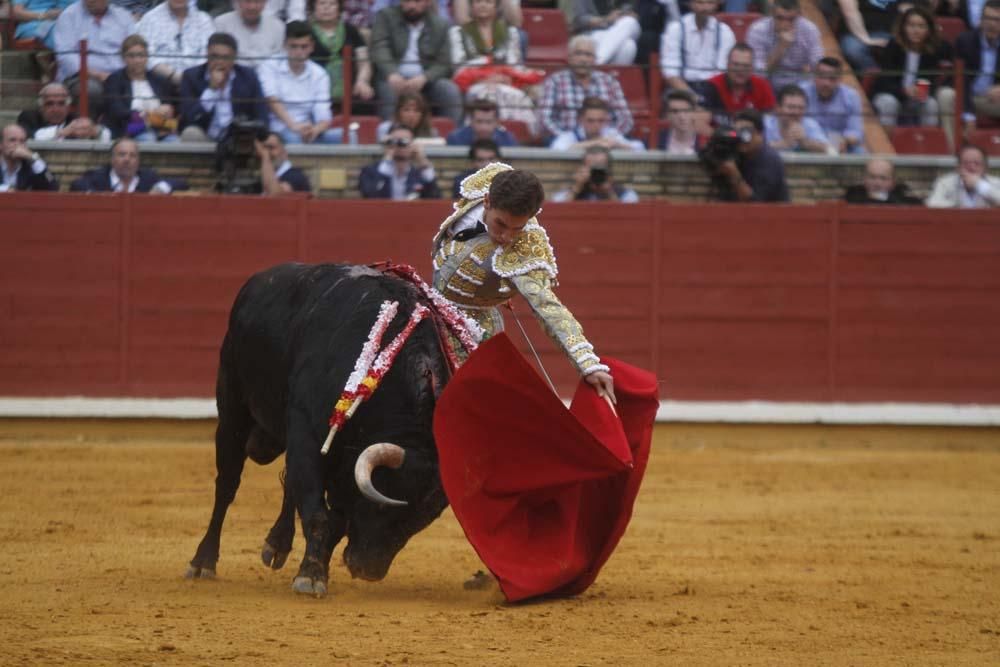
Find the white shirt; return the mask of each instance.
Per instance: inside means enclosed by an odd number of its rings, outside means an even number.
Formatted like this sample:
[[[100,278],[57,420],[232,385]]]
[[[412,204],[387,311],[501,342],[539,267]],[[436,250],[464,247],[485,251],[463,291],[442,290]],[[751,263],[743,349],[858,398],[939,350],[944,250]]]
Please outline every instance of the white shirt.
[[[406,170],[401,175],[397,173],[394,161],[386,159],[382,159],[378,166],[379,173],[389,178],[391,187],[391,199],[396,200],[405,200],[419,198],[419,193],[415,192],[408,195],[406,191],[407,178],[410,166],[408,163]],[[427,183],[435,179],[435,171],[432,165],[424,168],[420,171],[421,178]]]
[[[111,4],[104,15],[99,19],[87,12],[83,6],[82,0],[78,0],[66,8],[56,20],[53,34],[58,66],[58,80],[64,80],[80,70],[79,41],[85,38],[88,42],[88,66],[90,70],[110,73],[125,66],[120,53],[121,44],[127,36],[135,32],[136,25],[130,13],[126,10]]]
[[[959,208],[990,208],[990,203],[988,199],[992,191],[992,189],[986,178],[980,178],[974,191],[970,193],[964,186],[960,178],[958,183],[959,197]]]
[[[303,71],[299,74],[293,73],[287,58],[277,61],[267,61],[259,66],[258,73],[264,95],[269,98],[274,98],[282,104],[289,115],[296,123],[305,122],[315,124],[332,119],[329,77],[323,67],[310,60],[305,61]],[[285,123],[272,112],[270,123],[271,130],[279,132],[286,129]]]
[[[66,140],[66,138],[59,136],[58,132],[69,124],[65,122],[61,124],[43,127],[38,129],[33,136],[33,139],[43,141],[57,141]],[[99,131],[95,141],[107,142],[111,142],[111,134],[109,129],[103,126],[99,126]]]
[[[113,169],[111,169],[109,177],[111,188],[113,192],[124,192],[125,188],[122,181]],[[151,191],[155,190],[166,194],[171,194],[172,188],[166,181],[160,180],[151,189]],[[137,173],[129,183],[127,193],[134,193],[138,185],[139,177]]]
[[[420,60],[418,46],[418,40],[424,26],[424,22],[422,21],[414,25],[408,24],[409,38],[408,45],[398,68],[398,73],[405,78],[409,79],[423,74],[423,69]]]
[[[222,89],[214,90],[210,87],[206,87],[199,100],[202,107],[209,113],[214,113],[207,132],[208,136],[213,139],[218,139],[222,133],[230,124],[233,118],[233,112],[231,98],[232,85],[235,74],[231,72],[226,84]],[[206,69],[206,81],[209,75]]]
[[[189,5],[187,16],[181,24],[170,11],[166,2],[158,5],[144,15],[137,25],[137,33],[144,37],[149,45],[149,68],[165,65],[174,70],[181,71],[197,65],[205,59],[208,39],[215,31],[215,26],[211,16]]]
[[[719,23],[715,17],[708,17],[704,30],[698,30],[694,14],[690,13],[683,16],[680,21],[671,22],[661,36],[661,70],[664,77],[679,77],[687,81],[699,81],[707,79],[725,70],[729,52],[735,43],[734,34],[728,25]],[[682,38],[681,31],[683,27],[684,54],[681,53]]]
[[[572,149],[576,144],[587,140],[583,132],[579,127],[571,131],[563,132],[556,136],[549,147],[551,150],[560,151]],[[630,150],[638,152],[646,150],[642,142],[635,140],[631,140],[622,135],[615,127],[608,126],[603,128],[600,134],[600,138],[606,139],[610,139],[629,146],[623,150]]]
[[[285,25],[279,19],[267,14],[262,14],[259,24],[252,28],[246,25],[237,12],[233,11],[218,16],[215,20],[216,31],[229,33],[236,39],[238,46],[238,63],[247,66],[256,68],[265,60],[280,53],[283,49],[285,30]]]
[[[907,50],[906,53],[905,70],[902,79],[902,87],[907,88],[913,86],[916,82],[919,65],[920,54],[916,52]]]
[[[148,80],[131,80],[131,89],[132,95],[131,110],[142,112],[146,112],[154,110],[160,106],[160,101],[153,90]]]

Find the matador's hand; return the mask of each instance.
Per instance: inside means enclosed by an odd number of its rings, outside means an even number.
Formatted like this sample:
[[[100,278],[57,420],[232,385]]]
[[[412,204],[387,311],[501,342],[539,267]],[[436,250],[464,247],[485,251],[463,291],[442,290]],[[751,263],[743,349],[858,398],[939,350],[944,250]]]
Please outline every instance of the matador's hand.
[[[614,391],[614,385],[612,376],[608,373],[603,371],[596,371],[585,376],[586,382],[595,388],[599,396],[609,398],[612,404],[617,403]]]

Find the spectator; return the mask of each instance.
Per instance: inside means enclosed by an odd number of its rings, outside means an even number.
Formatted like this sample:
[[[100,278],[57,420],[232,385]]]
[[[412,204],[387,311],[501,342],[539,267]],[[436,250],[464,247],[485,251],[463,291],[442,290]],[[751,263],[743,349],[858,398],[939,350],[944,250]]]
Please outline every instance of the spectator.
[[[597,64],[629,65],[633,64],[637,51],[637,41],[641,33],[641,29],[631,2],[627,0],[600,0],[600,7],[597,0],[573,0],[573,18],[571,27],[574,34],[585,34],[592,38],[595,44]]]
[[[958,154],[958,171],[940,176],[935,180],[929,196],[926,201],[926,206],[934,208],[989,208],[1000,207],[1000,178],[986,174],[987,158],[985,152],[977,146],[965,145]]]
[[[103,110],[103,84],[110,73],[124,67],[120,54],[120,45],[127,36],[135,31],[135,24],[130,13],[119,7],[109,6],[109,0],[79,0],[65,9],[58,17],[54,30],[54,41],[58,65],[58,79],[65,83],[74,99],[79,97],[79,73],[80,65],[79,42],[84,36],[88,41],[88,89],[89,115],[96,120]]]
[[[332,120],[329,78],[322,67],[309,59],[314,46],[313,31],[305,21],[293,21],[287,24],[283,58],[262,63],[258,69],[259,80],[271,110],[270,129],[280,135],[284,143],[307,143],[338,144],[342,142],[342,130],[331,128]]]
[[[598,97],[586,97],[579,111],[576,127],[571,131],[560,133],[550,144],[551,149],[560,151],[571,150],[584,150],[592,146],[602,146],[609,150],[644,151],[645,147],[641,142],[628,139],[610,125],[610,110],[606,102]]]
[[[500,17],[509,25],[517,28],[521,28],[523,24],[523,15],[521,9],[521,0],[498,0],[499,5],[498,9]],[[465,24],[472,20],[472,15],[475,11],[470,11],[470,6],[476,0],[452,0],[451,5],[451,13],[454,24],[460,26]]]
[[[7,124],[2,131],[2,145],[0,155],[0,192],[33,190],[38,191],[56,191],[59,187],[57,179],[51,174],[45,162],[38,153],[31,151],[27,146],[27,132],[18,124]]]
[[[703,137],[697,130],[697,121],[696,116],[697,108],[693,92],[686,90],[672,90],[667,94],[666,105],[666,111],[669,127],[661,132],[658,142],[658,148],[674,155],[695,155],[703,143]]]
[[[181,86],[181,112],[180,125],[182,141],[218,141],[235,117],[243,117],[266,124],[268,120],[267,105],[257,76],[253,69],[236,64],[237,44],[234,38],[226,33],[214,33],[207,43],[207,63],[185,70]]]
[[[849,204],[884,205],[919,205],[923,203],[919,199],[910,195],[906,185],[895,181],[893,164],[887,160],[875,158],[869,161],[866,166],[864,181],[859,185],[850,186],[846,191],[844,199]]]
[[[829,143],[840,153],[863,153],[865,149],[861,97],[855,90],[841,83],[843,65],[839,59],[831,57],[824,57],[817,63],[813,80],[803,84],[802,88],[806,96],[808,109],[806,114],[817,121],[825,132]]]
[[[528,91],[535,91],[535,85],[541,81],[543,74],[539,71],[528,70],[522,67],[523,60],[520,37],[517,29],[498,18],[497,0],[472,0],[472,19],[460,25],[452,26],[449,30],[452,63],[456,71],[453,78],[468,100],[487,98],[497,103],[500,120],[514,119],[524,122],[536,133],[537,120],[533,100]]]
[[[641,31],[637,43],[637,52],[634,63],[644,67],[648,66],[651,53],[659,53],[662,36],[667,26],[669,13],[666,6],[669,3],[658,0],[638,0],[636,7],[637,18]]]
[[[713,183],[718,199],[722,201],[787,202],[789,198],[783,163],[779,154],[767,145],[763,136],[763,120],[760,111],[748,109],[735,114],[734,129],[740,134],[741,140],[736,158],[723,161],[714,168]]]
[[[292,166],[280,134],[272,131],[263,142],[255,140],[255,148],[260,162],[261,178],[261,192],[268,196],[275,196],[293,192],[301,192],[310,193],[312,189],[310,181],[303,171]]]
[[[718,7],[718,0],[693,0],[690,13],[668,24],[662,36],[660,47],[661,72],[670,89],[692,90],[701,98],[705,93],[708,79],[725,71],[728,54],[736,42],[733,32],[729,26],[717,20],[714,15]]]
[[[65,8],[71,4],[72,0],[15,0],[11,6],[11,17],[18,23],[14,35],[15,39],[21,40],[34,39],[40,41],[47,49],[54,50],[54,28],[56,20]]]
[[[497,145],[505,147],[516,146],[518,143],[514,136],[501,126],[499,122],[499,111],[497,105],[490,100],[475,100],[469,106],[469,124],[455,130],[447,136],[447,145],[471,145],[475,140],[486,139],[494,141]]]
[[[500,160],[501,156],[500,148],[494,140],[490,139],[477,139],[471,143],[468,154],[471,166],[471,168],[459,173],[454,179],[452,189],[452,199],[460,199],[461,184],[463,180],[488,164]]]
[[[135,21],[139,21],[143,16],[162,0],[111,0],[111,4],[125,10],[130,13]]]
[[[111,161],[109,165],[96,168],[85,173],[73,182],[70,187],[70,191],[169,194],[176,190],[186,190],[189,186],[182,180],[163,179],[152,169],[140,167],[139,147],[137,142],[129,138],[122,138],[115,141],[111,149]]]
[[[105,117],[114,138],[130,137],[140,142],[178,141],[176,111],[174,105],[174,88],[168,79],[147,68],[148,54],[146,39],[135,33],[124,40],[121,47],[125,68],[114,72],[105,80],[104,93],[108,108]]]
[[[294,21],[306,21],[306,0],[267,0],[264,9],[264,14],[272,16],[284,23]]]
[[[256,69],[263,61],[277,55],[282,49],[285,36],[285,28],[282,21],[269,14],[264,14],[265,0],[232,0],[236,9],[218,16],[215,20],[216,31],[228,33],[233,36],[238,44],[239,64]]]
[[[816,120],[805,115],[807,110],[807,100],[804,92],[799,86],[792,84],[779,90],[777,111],[775,115],[769,115],[764,119],[765,139],[770,146],[780,151],[805,152],[835,154],[835,150],[828,140],[822,128]]]
[[[451,61],[447,22],[428,10],[431,0],[401,0],[400,5],[389,7],[376,14],[372,34],[372,57],[376,70],[376,96],[379,102],[379,113],[384,120],[390,117],[399,95],[406,92],[421,93],[429,100],[437,113],[451,118],[457,124],[461,122],[462,104],[460,91],[451,78]]]
[[[356,27],[342,19],[339,0],[310,0],[311,25],[315,41],[312,59],[326,70],[330,83],[330,95],[335,107],[340,108],[344,96],[343,61],[344,49],[349,46],[352,50],[352,110],[357,113],[370,113],[374,111],[374,90],[372,86],[372,66],[367,45]]]
[[[633,128],[633,119],[619,83],[612,75],[594,69],[595,55],[595,46],[592,38],[578,34],[569,41],[568,68],[555,72],[544,80],[540,115],[543,132],[553,137],[565,131],[571,131],[575,128],[578,111],[585,97],[599,97],[610,105],[613,126],[624,136]]]
[[[716,118],[719,123],[725,125],[731,115],[739,111],[749,109],[764,112],[772,110],[776,104],[773,91],[767,80],[752,73],[753,51],[746,43],[737,43],[729,53],[726,72],[712,77],[708,81],[703,103],[706,108],[716,114]]]
[[[195,65],[195,63],[205,58],[206,46],[209,38],[215,31],[214,22],[209,15],[189,4],[189,0],[166,0],[144,15],[137,25],[137,32],[144,37],[151,51],[149,63],[158,75],[168,78],[175,87],[179,87],[183,71]]]
[[[70,110],[70,99],[68,90],[63,84],[54,82],[46,85],[40,90],[38,98],[38,109],[26,110],[18,114],[17,123],[24,128],[29,137],[39,140],[81,139],[99,141],[110,141],[111,135],[107,128],[95,123],[86,117],[80,118]]]
[[[398,96],[392,120],[383,121],[377,128],[376,137],[378,142],[382,143],[393,126],[397,124],[404,125],[410,128],[415,138],[420,139],[429,139],[439,137],[431,122],[430,108],[425,98],[418,92],[406,92]]]
[[[883,52],[881,60],[883,72],[876,81],[873,93],[873,105],[876,109],[881,123],[888,128],[898,124],[936,126],[939,118],[939,105],[935,99],[937,71],[941,69],[942,63],[951,59],[951,49],[947,42],[942,41],[932,15],[925,8],[913,7],[904,11],[894,31],[893,38]]]
[[[1000,121],[1000,0],[987,0],[982,9],[979,28],[961,34],[956,41],[956,55],[964,62],[965,74],[963,120],[968,131],[974,130],[976,126],[976,114]],[[939,95],[942,106],[947,109],[953,108],[943,96]]]
[[[614,181],[612,170],[613,163],[610,151],[605,146],[594,145],[587,148],[582,158],[580,165],[574,173],[572,184],[567,188],[556,192],[551,199],[555,202],[586,201],[605,201],[629,204],[639,202],[639,195],[633,190]]]
[[[433,199],[440,198],[441,193],[436,182],[436,174],[434,168],[423,152],[420,146],[414,143],[412,129],[402,125],[395,125],[391,129],[385,142],[385,150],[382,160],[374,164],[365,166],[360,173],[359,188],[363,198],[376,198],[398,200]]]
[[[891,36],[891,31],[897,16],[899,0],[836,0],[842,17],[840,38],[840,46],[845,58],[855,71],[862,72],[876,68],[877,63],[872,53],[872,48],[882,48],[886,46]]]
[[[815,24],[801,15],[799,0],[776,0],[771,6],[771,16],[756,20],[748,30],[746,41],[754,50],[754,65],[757,72],[767,72],[773,88],[778,89],[790,84],[797,84],[805,74],[809,73],[823,56],[823,49],[819,30]]]

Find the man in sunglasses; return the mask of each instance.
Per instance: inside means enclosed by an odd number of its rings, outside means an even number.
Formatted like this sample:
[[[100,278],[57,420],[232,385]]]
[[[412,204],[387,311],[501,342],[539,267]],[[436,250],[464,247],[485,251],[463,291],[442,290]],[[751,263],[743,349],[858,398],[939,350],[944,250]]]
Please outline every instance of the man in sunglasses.
[[[395,123],[386,137],[383,158],[377,163],[365,166],[362,170],[359,179],[359,188],[363,198],[376,198],[398,200],[436,199],[441,197],[441,192],[436,182],[436,174],[434,168],[419,145],[413,142],[413,130],[406,126]]]

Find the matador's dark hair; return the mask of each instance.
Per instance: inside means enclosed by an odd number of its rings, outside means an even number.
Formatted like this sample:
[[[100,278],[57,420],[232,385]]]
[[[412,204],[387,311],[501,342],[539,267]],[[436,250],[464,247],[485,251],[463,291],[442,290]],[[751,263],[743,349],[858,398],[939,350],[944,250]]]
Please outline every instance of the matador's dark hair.
[[[489,194],[491,206],[515,216],[532,216],[536,214],[544,200],[544,189],[542,183],[533,173],[523,170],[514,169],[502,171],[494,176],[490,186]]]

